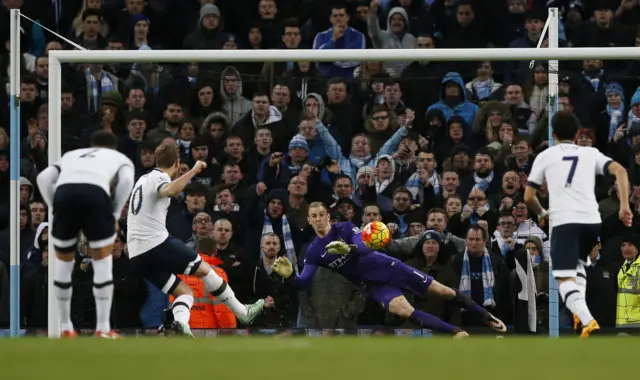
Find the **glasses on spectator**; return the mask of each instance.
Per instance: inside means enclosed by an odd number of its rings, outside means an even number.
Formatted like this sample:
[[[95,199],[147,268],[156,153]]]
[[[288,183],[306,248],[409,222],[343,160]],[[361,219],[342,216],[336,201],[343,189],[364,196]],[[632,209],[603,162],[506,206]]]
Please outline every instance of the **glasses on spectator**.
[[[212,221],[212,219],[210,218],[197,218],[193,220],[196,222],[194,223],[208,223]]]
[[[388,116],[386,115],[382,116],[372,116],[371,119],[375,121],[385,120],[388,119]]]

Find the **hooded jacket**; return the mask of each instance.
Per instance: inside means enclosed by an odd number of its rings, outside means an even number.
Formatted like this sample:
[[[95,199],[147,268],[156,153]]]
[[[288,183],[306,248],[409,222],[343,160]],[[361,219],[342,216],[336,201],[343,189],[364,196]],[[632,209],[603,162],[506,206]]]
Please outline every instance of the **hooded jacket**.
[[[479,109],[477,105],[468,101],[465,85],[460,74],[456,72],[448,72],[441,81],[440,100],[436,103],[432,105],[427,109],[427,113],[434,109],[440,109],[444,114],[447,121],[453,116],[460,116],[464,118],[467,126],[473,125],[474,118]],[[459,86],[461,99],[458,103],[451,107],[446,103],[444,98],[446,85],[450,83],[453,83]]]
[[[377,15],[373,12],[369,12],[369,16],[367,22],[369,36],[371,37],[374,48],[381,49],[415,49],[416,39],[409,31],[409,18],[404,8],[400,7],[394,7],[389,12],[387,19],[387,30],[381,30]],[[402,15],[405,23],[405,29],[400,36],[390,31],[391,19],[396,14]],[[411,62],[390,62],[387,68],[392,77],[400,77],[402,70]]]

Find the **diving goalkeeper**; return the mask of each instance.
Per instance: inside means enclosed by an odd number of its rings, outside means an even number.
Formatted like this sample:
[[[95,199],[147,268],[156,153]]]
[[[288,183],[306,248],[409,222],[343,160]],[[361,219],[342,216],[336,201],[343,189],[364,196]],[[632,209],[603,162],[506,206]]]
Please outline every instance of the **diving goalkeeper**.
[[[307,249],[304,267],[300,275],[294,278],[297,287],[309,287],[318,266],[325,267],[334,270],[355,284],[364,285],[368,296],[390,312],[404,318],[408,318],[426,328],[436,331],[449,333],[458,338],[468,336],[465,331],[449,324],[432,315],[414,308],[403,295],[403,291],[410,291],[415,294],[441,297],[465,309],[480,315],[486,324],[499,332],[506,332],[506,325],[486,310],[458,291],[442,285],[429,276],[393,258],[368,248],[362,241],[360,229],[349,222],[330,224],[330,216],[327,208],[323,203],[314,202],[309,205],[308,220],[317,235]],[[283,278],[290,278],[293,273],[292,263],[285,257],[279,257],[271,268]]]

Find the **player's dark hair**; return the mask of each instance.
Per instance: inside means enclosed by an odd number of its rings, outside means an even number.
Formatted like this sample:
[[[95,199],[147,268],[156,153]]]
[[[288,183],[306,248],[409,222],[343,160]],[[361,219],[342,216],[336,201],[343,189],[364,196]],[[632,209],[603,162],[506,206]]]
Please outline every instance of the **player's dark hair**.
[[[486,241],[488,237],[487,232],[485,229],[478,225],[472,225],[468,228],[467,232],[467,236],[471,231],[480,231],[482,238],[482,239]]]
[[[570,111],[561,110],[557,112],[552,119],[552,124],[553,134],[556,136],[557,140],[563,141],[564,140],[570,140],[572,141],[575,137],[580,127],[580,123],[577,117]]]
[[[156,147],[155,152],[155,156],[156,166],[164,169],[173,167],[178,161],[179,157],[177,148],[177,144],[164,142]]]
[[[118,145],[118,141],[116,136],[111,131],[103,130],[97,130],[91,134],[90,141],[90,145],[93,147],[101,147],[105,148],[116,149]]]

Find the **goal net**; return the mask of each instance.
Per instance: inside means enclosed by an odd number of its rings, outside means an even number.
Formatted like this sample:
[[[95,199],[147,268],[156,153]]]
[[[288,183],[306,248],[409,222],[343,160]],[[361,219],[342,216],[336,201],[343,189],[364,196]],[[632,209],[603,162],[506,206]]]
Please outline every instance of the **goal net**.
[[[527,174],[535,153],[552,143],[549,121],[558,108],[571,107],[557,61],[593,58],[621,59],[632,55],[629,49],[566,49],[557,47],[557,9],[549,20],[549,49],[308,50],[134,51],[49,51],[49,162],[55,162],[65,151],[85,146],[91,131],[107,127],[120,136],[120,150],[132,159],[140,176],[154,168],[153,149],[166,138],[176,138],[181,151],[181,171],[186,171],[195,160],[206,160],[209,166],[172,205],[167,223],[169,231],[203,254],[217,254],[239,299],[278,297],[260,271],[276,253],[288,257],[300,271],[310,236],[305,212],[311,202],[320,201],[330,206],[332,222],[352,221],[358,228],[376,219],[388,225],[395,237],[386,252],[470,296],[477,294],[478,276],[494,278],[481,290],[492,295],[477,300],[509,323],[515,332],[556,335],[572,323],[571,317],[560,305],[549,259],[549,226],[535,219],[522,201]],[[357,303],[327,294],[328,308],[353,307],[352,326],[402,328],[405,334],[426,335],[418,326],[409,325],[386,314],[355,287],[339,290],[353,293]],[[145,308],[161,308],[168,300],[140,279],[126,279],[126,292],[116,296],[113,309],[134,306],[149,318],[142,320],[143,328],[154,328],[163,322],[160,313],[145,314]],[[91,290],[91,260],[84,256],[77,261],[77,278],[80,291],[74,291],[74,316],[78,329],[93,329],[95,314]],[[310,313],[316,299],[305,292],[288,301],[290,328],[315,328]],[[477,274],[467,235],[472,232],[496,259],[489,260],[489,269]],[[51,274],[49,278],[49,337],[60,335]],[[461,311],[449,308],[441,316],[451,323],[472,326],[477,322]],[[126,257],[126,215],[124,211],[113,258]],[[269,246],[272,230],[278,236],[279,252]],[[114,312],[124,318],[114,328],[129,328],[125,313]],[[83,118],[69,118],[71,110],[82,109]],[[412,299],[418,306],[429,308],[427,299]],[[217,307],[214,300],[205,300],[199,307]],[[155,304],[135,302],[159,295]],[[596,138],[586,131],[579,138],[585,141]],[[511,65],[525,57],[532,65]],[[326,75],[335,67],[348,74]],[[283,327],[265,320],[264,328]],[[81,77],[82,88],[70,87]],[[539,198],[549,200],[543,189]]]

